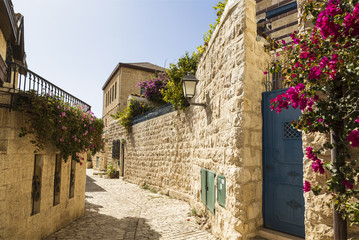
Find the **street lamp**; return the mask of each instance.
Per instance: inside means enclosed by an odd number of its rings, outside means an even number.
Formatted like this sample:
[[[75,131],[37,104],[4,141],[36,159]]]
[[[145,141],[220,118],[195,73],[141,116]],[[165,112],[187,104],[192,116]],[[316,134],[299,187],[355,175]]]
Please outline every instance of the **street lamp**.
[[[182,79],[182,82],[184,95],[186,98],[191,99],[195,94],[196,86],[199,81],[193,74],[189,73]],[[204,103],[191,103],[189,100],[190,105],[204,106],[205,108],[206,104]]]

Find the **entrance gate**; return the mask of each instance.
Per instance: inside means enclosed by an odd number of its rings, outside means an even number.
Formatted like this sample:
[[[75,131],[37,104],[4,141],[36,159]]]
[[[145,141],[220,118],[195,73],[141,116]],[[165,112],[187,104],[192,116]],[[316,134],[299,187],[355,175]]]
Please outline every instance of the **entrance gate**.
[[[280,114],[270,110],[269,100],[286,91],[282,89],[263,93],[262,111],[263,113],[263,207],[264,227],[303,237],[305,233],[304,228],[304,202],[302,186],[303,186],[303,158],[301,133],[292,128],[290,124],[292,120],[297,120],[301,114],[301,110],[291,108],[283,110]]]

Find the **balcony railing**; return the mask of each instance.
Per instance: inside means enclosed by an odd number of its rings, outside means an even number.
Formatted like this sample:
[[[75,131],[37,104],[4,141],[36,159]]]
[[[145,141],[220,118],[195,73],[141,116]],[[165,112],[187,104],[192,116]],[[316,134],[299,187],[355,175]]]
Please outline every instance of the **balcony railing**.
[[[0,103],[0,106],[7,107],[13,107],[13,98],[16,93],[21,92],[27,92],[31,91],[39,95],[55,96],[59,97],[62,101],[67,103],[71,106],[79,105],[83,107],[85,112],[91,109],[91,106],[77,98],[55,85],[40,76],[17,63],[13,62],[6,62],[7,66],[7,74],[5,81],[0,88],[0,97],[7,94],[11,96],[11,100],[6,103]]]

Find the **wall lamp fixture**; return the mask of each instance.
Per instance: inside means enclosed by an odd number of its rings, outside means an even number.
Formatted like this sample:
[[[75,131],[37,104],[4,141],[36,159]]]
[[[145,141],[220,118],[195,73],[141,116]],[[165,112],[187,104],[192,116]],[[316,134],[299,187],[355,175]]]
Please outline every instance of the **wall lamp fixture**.
[[[195,94],[196,86],[199,81],[193,74],[189,73],[187,75],[183,77],[182,81],[184,96],[189,99],[189,104],[192,105],[197,106],[201,106],[206,107],[206,104],[204,103],[191,103],[190,100]]]

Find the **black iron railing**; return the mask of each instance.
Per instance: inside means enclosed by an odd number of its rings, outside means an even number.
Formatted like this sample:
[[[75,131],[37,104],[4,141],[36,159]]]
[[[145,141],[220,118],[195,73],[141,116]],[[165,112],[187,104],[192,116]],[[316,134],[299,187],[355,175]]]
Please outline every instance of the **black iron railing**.
[[[6,62],[8,67],[7,70],[7,77],[5,82],[2,87],[2,92],[6,92],[11,94],[11,98],[10,109],[12,106],[12,102],[13,95],[19,92],[27,92],[31,91],[39,95],[55,96],[59,97],[62,101],[67,103],[71,106],[79,105],[83,107],[85,111],[91,110],[91,106],[58,87],[40,76],[17,63],[13,62]]]
[[[272,74],[268,72],[266,76],[265,84],[266,92],[271,91],[282,89],[287,87],[287,86],[283,81],[283,77],[281,72],[279,73],[274,73]]]

